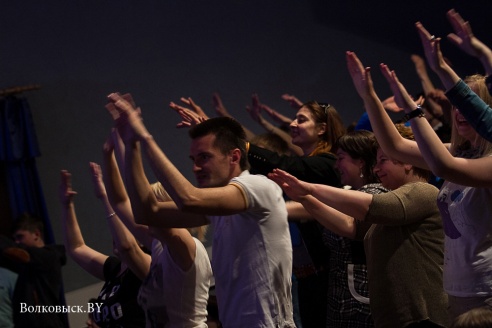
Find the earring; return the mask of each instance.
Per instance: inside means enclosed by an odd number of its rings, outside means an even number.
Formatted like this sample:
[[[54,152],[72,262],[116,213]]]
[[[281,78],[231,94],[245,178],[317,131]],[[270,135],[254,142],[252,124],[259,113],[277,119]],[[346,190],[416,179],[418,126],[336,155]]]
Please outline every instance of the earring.
[[[364,178],[364,175],[361,169],[360,174],[360,178]]]

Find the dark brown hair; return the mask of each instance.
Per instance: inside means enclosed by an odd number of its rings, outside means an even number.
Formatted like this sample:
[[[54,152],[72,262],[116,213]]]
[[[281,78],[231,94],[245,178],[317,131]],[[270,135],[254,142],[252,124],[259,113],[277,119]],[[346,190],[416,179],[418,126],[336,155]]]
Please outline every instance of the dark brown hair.
[[[319,103],[315,101],[308,101],[300,108],[305,107],[310,111],[316,124],[326,124],[325,133],[321,137],[315,150],[309,155],[311,156],[316,155],[321,153],[336,152],[336,148],[335,144],[337,139],[344,134],[345,134],[346,130],[340,116],[333,105],[323,103]]]

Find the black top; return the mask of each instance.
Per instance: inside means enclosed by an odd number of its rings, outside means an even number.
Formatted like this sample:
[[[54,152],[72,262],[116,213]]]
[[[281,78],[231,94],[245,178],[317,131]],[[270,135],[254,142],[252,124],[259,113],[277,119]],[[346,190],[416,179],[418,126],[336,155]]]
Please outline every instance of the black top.
[[[272,151],[250,144],[248,155],[248,160],[251,166],[251,174],[261,174],[266,175],[276,168],[284,170],[301,180],[311,183],[323,184],[337,187],[341,187],[340,177],[335,168],[336,156],[330,153],[325,153],[313,156],[290,156],[280,155]]]
[[[312,156],[292,156],[280,155],[272,151],[250,144],[248,155],[248,159],[251,166],[251,173],[266,175],[276,168],[284,170],[290,174],[301,180],[311,183],[323,184],[337,187],[341,187],[341,183],[339,174],[335,168],[336,156],[330,153],[325,153]],[[329,261],[329,250],[323,242],[322,237],[323,227],[316,221],[309,221],[304,223],[298,223],[297,225],[301,234],[312,261],[317,270],[327,269]]]
[[[63,245],[47,245],[43,247],[28,247],[24,245],[15,243],[4,237],[0,243],[0,249],[5,250],[6,248],[15,249],[22,249],[29,253],[29,259],[20,260],[13,262],[11,267],[18,275],[12,301],[15,327],[27,327],[31,328],[44,327],[68,327],[66,313],[55,309],[56,306],[64,306],[62,274],[61,269],[66,263],[65,249]],[[16,257],[14,252],[13,257],[12,254],[8,256],[11,259]],[[47,308],[52,305],[54,308]]]
[[[137,302],[137,295],[141,284],[141,280],[133,274],[131,270],[127,269],[120,274],[121,266],[121,261],[115,257],[111,256],[104,262],[104,271],[105,283],[101,290],[97,299],[97,303],[103,303],[98,313],[97,306],[94,307],[96,310],[93,314],[94,321],[101,327],[109,327],[113,328],[124,327],[138,327],[140,328],[145,327],[145,316],[143,311]]]

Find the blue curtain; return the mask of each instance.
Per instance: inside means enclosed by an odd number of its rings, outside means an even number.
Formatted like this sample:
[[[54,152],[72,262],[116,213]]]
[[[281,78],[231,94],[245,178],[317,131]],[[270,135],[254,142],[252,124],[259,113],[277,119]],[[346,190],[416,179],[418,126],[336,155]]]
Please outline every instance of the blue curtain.
[[[27,100],[23,98],[12,96],[8,96],[0,99],[0,160],[2,163],[2,170],[7,182],[7,189],[12,220],[14,220],[22,213],[27,212],[43,220],[45,227],[45,243],[50,244],[55,242],[51,224],[46,206],[43,192],[36,165],[36,157],[40,156],[38,144],[31,113]]]

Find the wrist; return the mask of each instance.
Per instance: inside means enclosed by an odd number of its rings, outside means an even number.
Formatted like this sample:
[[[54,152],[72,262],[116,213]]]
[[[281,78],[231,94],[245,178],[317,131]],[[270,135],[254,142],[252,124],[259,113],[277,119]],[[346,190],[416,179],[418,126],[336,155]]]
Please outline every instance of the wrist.
[[[403,116],[402,121],[405,123],[414,118],[419,117],[424,117],[425,115],[420,105],[417,105],[415,109],[409,112],[408,112]]]
[[[106,217],[106,219],[110,219],[114,217],[116,214],[115,212],[113,212],[109,213]]]
[[[154,140],[152,135],[149,133],[147,132],[141,135],[139,135],[139,140],[145,143],[148,143],[153,141]]]

